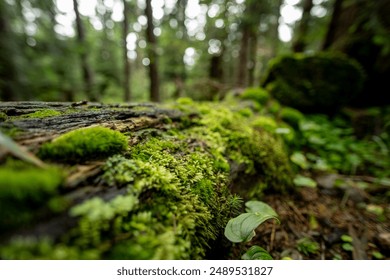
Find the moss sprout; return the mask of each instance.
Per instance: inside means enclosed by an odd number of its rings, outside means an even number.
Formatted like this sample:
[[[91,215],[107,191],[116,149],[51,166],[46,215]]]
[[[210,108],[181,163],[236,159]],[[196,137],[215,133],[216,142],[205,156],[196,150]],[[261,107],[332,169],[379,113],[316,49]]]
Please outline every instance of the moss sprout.
[[[58,111],[53,109],[46,109],[42,110],[38,110],[32,113],[27,114],[20,116],[23,118],[44,118],[57,116],[61,115],[61,112]]]
[[[82,128],[67,133],[55,139],[51,142],[42,145],[39,151],[39,156],[44,159],[49,159],[54,161],[73,162],[81,162],[86,160],[103,158],[118,153],[123,152],[127,147],[127,138],[119,132],[103,127],[90,127],[88,128]]]

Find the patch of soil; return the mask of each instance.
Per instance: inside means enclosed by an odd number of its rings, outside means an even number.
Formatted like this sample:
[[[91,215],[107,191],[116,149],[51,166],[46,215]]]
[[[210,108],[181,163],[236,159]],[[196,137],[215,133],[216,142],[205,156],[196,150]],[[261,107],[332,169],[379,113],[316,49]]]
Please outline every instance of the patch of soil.
[[[255,238],[245,246],[244,250],[254,245],[261,246],[269,252],[275,260],[284,258],[299,259],[390,259],[390,211],[388,198],[384,195],[378,195],[372,196],[364,190],[355,187],[343,188],[329,188],[320,187],[316,188],[301,188],[294,195],[271,194],[264,197],[263,201],[273,207],[280,217],[280,225],[273,221],[268,221],[258,227]],[[238,259],[243,252],[243,248],[238,245],[236,252]],[[382,209],[383,213],[379,214],[369,209]]]

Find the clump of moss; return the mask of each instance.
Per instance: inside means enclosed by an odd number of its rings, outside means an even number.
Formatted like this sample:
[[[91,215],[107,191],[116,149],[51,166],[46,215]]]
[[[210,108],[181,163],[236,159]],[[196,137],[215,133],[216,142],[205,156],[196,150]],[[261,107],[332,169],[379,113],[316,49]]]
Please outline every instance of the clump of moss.
[[[45,109],[41,110],[38,110],[32,113],[26,114],[21,117],[23,118],[44,118],[57,116],[61,115],[61,112],[58,111],[53,109]]]
[[[241,99],[248,100],[252,100],[256,102],[261,105],[265,105],[270,99],[270,95],[267,90],[266,90],[262,88],[248,88],[244,90],[240,96]]]
[[[304,115],[299,111],[293,108],[287,107],[283,107],[280,112],[280,118],[285,122],[292,126],[293,128],[298,129],[299,127],[299,123],[304,120]]]
[[[63,174],[57,168],[49,167],[44,169],[35,167],[25,163],[17,161],[8,161],[6,164],[0,167],[0,224],[0,229],[4,230],[13,226],[27,223],[36,213],[39,208],[47,203],[50,198],[56,195],[63,180]]]
[[[39,155],[41,158],[64,162],[81,162],[86,160],[103,158],[126,150],[128,144],[126,136],[125,136],[119,132],[103,127],[90,127],[88,128],[82,128],[67,133],[53,140],[52,142],[43,144],[39,151]]]
[[[3,112],[0,112],[0,121],[6,121],[8,118],[7,114]]]
[[[331,53],[319,53],[314,55],[305,55],[299,54],[287,55],[276,58],[271,62],[265,79],[263,84],[272,96],[276,98],[285,105],[293,107],[306,112],[323,112],[327,113],[336,111],[341,107],[351,103],[362,89],[365,77],[364,73],[361,66],[356,61],[341,54]]]

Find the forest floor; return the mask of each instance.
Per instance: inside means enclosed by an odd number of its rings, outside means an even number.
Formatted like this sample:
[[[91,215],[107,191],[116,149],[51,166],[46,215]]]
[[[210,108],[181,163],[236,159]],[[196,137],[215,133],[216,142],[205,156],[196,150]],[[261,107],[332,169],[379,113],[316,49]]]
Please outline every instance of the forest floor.
[[[337,175],[332,174],[316,178],[320,185],[316,188],[300,188],[294,195],[270,194],[265,196],[263,200],[275,209],[279,216],[280,223],[270,221],[262,225],[258,229],[256,237],[247,246],[257,245],[262,247],[268,251],[274,259],[323,259],[327,260],[338,259],[390,259],[390,225],[389,204],[385,196],[379,192],[374,194],[357,186],[334,187],[332,183]]]

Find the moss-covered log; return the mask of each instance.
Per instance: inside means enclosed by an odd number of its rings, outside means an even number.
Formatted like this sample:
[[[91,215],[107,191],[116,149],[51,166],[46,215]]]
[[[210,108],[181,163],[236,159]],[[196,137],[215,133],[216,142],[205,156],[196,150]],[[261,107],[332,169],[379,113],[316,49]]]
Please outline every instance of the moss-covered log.
[[[266,188],[285,191],[290,187],[291,175],[287,157],[280,139],[258,125],[262,120],[248,108],[212,103],[194,103],[188,99],[165,108],[150,104],[124,105],[120,106],[82,103],[1,103],[0,110],[3,120],[0,124],[1,131],[45,161],[45,168],[33,166],[14,157],[7,150],[7,146],[1,147],[0,156],[0,259],[196,259],[227,256],[221,250],[225,241],[223,231],[229,219],[241,211],[242,198],[255,198]]]

